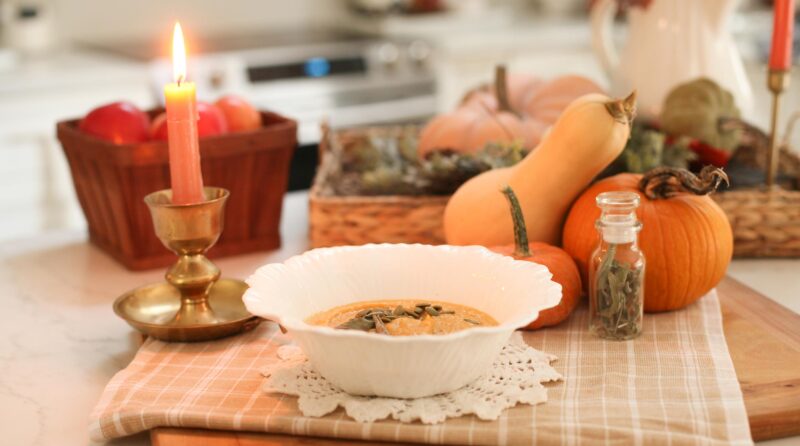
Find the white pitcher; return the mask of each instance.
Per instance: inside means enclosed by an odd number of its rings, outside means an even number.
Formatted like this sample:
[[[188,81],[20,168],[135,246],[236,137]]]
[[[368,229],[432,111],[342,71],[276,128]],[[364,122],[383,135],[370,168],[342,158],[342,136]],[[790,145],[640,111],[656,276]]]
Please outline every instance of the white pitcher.
[[[592,9],[591,16],[593,47],[596,54],[611,80],[611,94],[623,95],[635,88],[639,91],[639,112],[654,115],[659,113],[663,101],[667,94],[675,85],[700,77],[709,77],[731,92],[744,117],[750,113],[753,103],[753,93],[745,73],[741,58],[727,26],[739,0],[660,0],[642,1],[647,6],[634,6],[628,9],[627,17],[629,24],[626,44],[620,58],[613,43],[612,32],[613,19],[617,9],[617,0],[598,0]]]

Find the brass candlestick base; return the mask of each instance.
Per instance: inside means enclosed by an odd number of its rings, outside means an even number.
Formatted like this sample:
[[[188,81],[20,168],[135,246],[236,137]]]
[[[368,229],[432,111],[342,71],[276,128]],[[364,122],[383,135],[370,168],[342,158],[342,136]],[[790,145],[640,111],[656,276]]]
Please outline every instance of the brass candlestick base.
[[[167,283],[153,284],[135,289],[119,297],[114,304],[114,311],[136,329],[150,336],[167,341],[201,341],[214,339],[238,333],[254,327],[261,321],[247,311],[241,298],[247,286],[243,281],[228,279],[219,280],[221,270],[203,255],[218,240],[224,225],[224,206],[229,193],[226,189],[205,187],[206,202],[188,205],[175,205],[171,203],[171,190],[162,190],[148,195],[144,198],[151,211],[156,234],[165,246],[179,256],[178,261],[165,273]]]

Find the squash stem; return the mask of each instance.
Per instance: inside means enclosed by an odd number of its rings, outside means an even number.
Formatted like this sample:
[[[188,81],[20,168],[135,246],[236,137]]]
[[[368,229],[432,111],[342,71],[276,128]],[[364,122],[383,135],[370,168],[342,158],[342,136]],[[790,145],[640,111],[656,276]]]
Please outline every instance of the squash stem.
[[[506,186],[500,191],[505,195],[509,202],[513,225],[515,244],[514,256],[518,257],[529,257],[532,255],[530,250],[526,226],[523,213],[517,197],[513,190],[510,186]]]
[[[509,101],[508,95],[507,78],[507,71],[505,65],[497,65],[495,71],[495,93],[498,104],[498,110],[502,112],[507,112],[514,113]]]
[[[611,100],[605,103],[605,106],[610,115],[617,121],[623,124],[631,125],[636,114],[636,103],[637,93],[635,89],[625,99],[617,99]]]

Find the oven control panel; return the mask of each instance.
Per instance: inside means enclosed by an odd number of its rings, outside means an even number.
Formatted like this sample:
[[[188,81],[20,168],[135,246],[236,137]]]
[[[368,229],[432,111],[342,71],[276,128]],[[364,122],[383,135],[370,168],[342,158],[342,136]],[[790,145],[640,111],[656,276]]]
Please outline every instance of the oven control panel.
[[[259,107],[272,110],[297,119],[301,144],[314,144],[319,141],[321,123],[326,120],[332,127],[347,127],[395,122],[412,122],[426,118],[436,112],[434,50],[426,41],[412,39],[404,40],[361,37],[356,39],[335,39],[297,44],[255,46],[245,49],[211,52],[189,58],[188,77],[197,84],[197,90],[201,100],[213,100],[223,94],[233,93],[242,95]],[[159,90],[172,74],[169,61],[162,59],[151,63],[154,89]]]

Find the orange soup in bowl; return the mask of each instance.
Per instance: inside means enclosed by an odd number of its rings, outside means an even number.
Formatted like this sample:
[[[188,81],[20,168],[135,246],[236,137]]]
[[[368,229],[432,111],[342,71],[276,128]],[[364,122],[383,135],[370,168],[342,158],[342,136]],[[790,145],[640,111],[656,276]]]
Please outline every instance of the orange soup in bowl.
[[[468,306],[446,302],[429,302],[410,300],[378,300],[354,303],[333,308],[313,315],[305,320],[308,324],[326,326],[341,329],[349,329],[395,336],[405,336],[425,334],[446,334],[480,326],[495,326],[499,323],[488,314]]]

